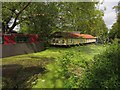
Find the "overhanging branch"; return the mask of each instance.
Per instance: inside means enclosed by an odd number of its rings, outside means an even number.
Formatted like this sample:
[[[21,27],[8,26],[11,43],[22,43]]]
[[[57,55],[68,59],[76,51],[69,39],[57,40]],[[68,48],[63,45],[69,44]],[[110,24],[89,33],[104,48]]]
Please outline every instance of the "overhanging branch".
[[[19,12],[20,13],[16,13],[16,16],[14,21],[12,27],[9,28],[9,32],[11,32],[17,24],[16,22],[21,13],[29,6],[31,2],[28,2],[27,5],[24,6]]]

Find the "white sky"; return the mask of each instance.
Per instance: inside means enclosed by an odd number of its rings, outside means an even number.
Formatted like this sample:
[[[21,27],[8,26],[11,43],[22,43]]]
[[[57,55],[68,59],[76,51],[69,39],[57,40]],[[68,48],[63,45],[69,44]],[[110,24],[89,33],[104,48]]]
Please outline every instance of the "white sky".
[[[104,1],[103,5],[100,5],[100,9],[104,9],[104,7],[106,7],[106,11],[104,11],[104,15],[103,19],[104,19],[106,24],[108,28],[112,28],[111,27],[113,24],[114,23],[116,22],[116,14],[115,9],[111,9],[115,6],[117,6],[118,2],[118,1],[113,2],[115,1],[109,2],[107,1],[109,0],[104,0]]]

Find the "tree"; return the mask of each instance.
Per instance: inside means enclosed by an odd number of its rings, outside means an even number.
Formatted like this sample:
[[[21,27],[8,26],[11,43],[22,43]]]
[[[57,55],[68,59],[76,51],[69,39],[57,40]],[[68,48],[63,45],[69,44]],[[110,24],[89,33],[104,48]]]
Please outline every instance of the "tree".
[[[51,2],[53,3],[47,2],[42,2],[38,3],[32,2],[33,3],[27,2],[28,3],[22,2],[16,2],[12,3],[3,3],[3,25],[3,31],[6,32],[11,32],[15,26],[15,25],[20,24],[21,26],[21,31],[19,32],[28,33],[34,33],[41,34],[42,37],[49,37],[51,33],[58,31],[79,31],[80,33],[84,33],[93,35],[99,37],[99,38],[105,36],[107,31],[107,29],[104,21],[102,17],[104,16],[103,12],[97,9],[96,6],[99,3],[97,2]],[[16,18],[12,27],[8,27],[8,24],[11,18]],[[19,22],[15,22],[18,20],[19,20]],[[23,6],[25,7],[22,7]]]
[[[29,10],[32,8],[29,8],[27,9],[31,15],[31,17],[29,17],[29,22],[28,20],[26,24],[24,23],[20,26],[24,26],[22,28],[22,32],[33,33],[37,34],[36,33],[41,35],[42,38],[46,38],[47,39],[50,35],[53,29],[54,26],[55,28],[55,21],[57,17],[58,11],[56,7],[56,3],[52,3],[46,2],[48,3],[44,2],[39,2],[41,3],[32,3],[31,6],[33,9],[34,10]],[[25,26],[27,30],[24,30],[24,28]]]
[[[118,28],[118,38],[120,38],[120,26],[119,28],[120,22],[120,1],[118,4],[118,13],[117,16],[118,14],[117,18]]]
[[[114,23],[111,30],[110,29],[109,38],[112,39],[119,37],[118,36],[118,23],[116,23],[118,22]]]
[[[113,25],[111,31],[110,29],[109,37],[112,39],[116,38],[120,38],[120,26],[119,28],[120,22],[120,2],[118,2],[118,6],[115,6],[116,11],[117,15],[117,20]]]
[[[31,2],[23,3],[25,2],[13,2],[15,3],[11,2],[5,2],[3,3],[2,4],[2,30],[4,33],[7,32],[11,32],[14,28],[14,27],[24,21],[23,16],[25,13],[25,9],[29,6]],[[9,27],[9,23],[12,17],[13,19],[14,17],[14,21],[11,27]],[[17,22],[18,18],[20,20],[21,21]]]
[[[58,6],[59,13],[59,17],[56,22],[57,24],[56,30],[57,29],[59,31],[79,31],[81,33],[85,33],[93,35],[98,37],[102,39],[107,37],[107,34],[108,30],[104,21],[102,17],[103,17],[104,13],[96,8],[96,5],[99,3],[93,2],[76,2],[78,3],[74,2],[75,3],[71,2],[73,3],[58,3],[57,8]]]

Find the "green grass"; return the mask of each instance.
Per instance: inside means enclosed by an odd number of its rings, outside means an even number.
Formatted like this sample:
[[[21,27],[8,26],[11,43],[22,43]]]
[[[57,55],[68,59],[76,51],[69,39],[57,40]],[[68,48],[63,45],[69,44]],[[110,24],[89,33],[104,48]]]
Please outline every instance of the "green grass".
[[[79,46],[74,47],[65,49],[56,48],[58,49],[55,48],[51,48],[47,51],[50,52],[48,51],[58,52],[55,54],[59,56],[61,55],[62,57],[65,52],[73,52],[77,54],[72,58],[71,58],[73,61],[74,63],[75,61],[78,62],[78,60],[81,60],[80,63],[81,65],[81,66],[85,67],[84,62],[81,62],[82,60],[81,59],[85,60],[89,62],[91,61],[95,54],[96,55],[100,53],[105,50],[106,46],[100,45],[96,45],[92,44],[94,45]],[[65,77],[59,77],[61,76],[57,74],[60,74],[58,73],[60,68],[58,64],[58,61],[57,60],[53,63],[48,64],[46,68],[47,68],[49,72],[45,74],[41,77],[38,77],[41,79],[38,79],[38,83],[37,84],[32,87],[34,88],[47,88],[45,87],[50,88],[61,88],[65,85],[64,84]],[[72,67],[75,68],[75,66]],[[80,58],[81,57],[83,58]]]
[[[23,79],[23,83],[27,85],[26,82],[30,81],[30,78],[35,75],[37,74],[37,79],[34,80],[36,81],[32,81],[33,83],[33,88],[62,88],[64,85],[65,76],[61,76],[60,71],[61,73],[61,68],[59,64],[60,61],[59,61],[66,53],[67,52],[71,52],[75,54],[74,57],[70,58],[72,60],[77,63],[79,61],[80,61],[80,65],[84,67],[83,68],[85,67],[84,62],[83,63],[82,59],[88,62],[91,62],[94,56],[104,51],[108,45],[100,45],[90,44],[92,45],[76,46],[68,48],[56,47],[51,47],[49,48],[44,51],[36,53],[29,54],[16,56],[5,58],[2,59],[2,64],[5,65],[20,65],[22,66],[21,73],[18,75],[20,78],[25,76],[20,75],[20,74],[24,74],[22,72],[23,68],[28,68],[36,66],[38,69],[37,69],[37,73],[32,73],[32,74],[28,71],[27,70],[26,74],[30,74],[32,76],[27,76],[26,75],[27,79]],[[39,68],[43,68],[46,69],[42,72],[38,73],[38,71]],[[22,83],[21,82],[22,81],[18,81],[18,84]],[[22,86],[24,84],[21,84],[21,85]],[[75,66],[72,67],[75,68]]]

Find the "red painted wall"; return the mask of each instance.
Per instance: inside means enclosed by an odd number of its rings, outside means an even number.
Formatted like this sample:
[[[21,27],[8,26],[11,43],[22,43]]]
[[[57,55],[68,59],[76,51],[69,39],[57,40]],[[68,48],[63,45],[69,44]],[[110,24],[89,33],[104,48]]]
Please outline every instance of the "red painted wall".
[[[37,34],[3,34],[3,38],[4,42],[3,44],[5,45],[10,44],[16,44],[17,43],[15,39],[15,38],[19,36],[23,36],[24,38],[24,36],[28,37],[28,42],[18,42],[21,43],[34,43],[39,41],[40,36]]]
[[[16,44],[15,37],[15,35],[3,35],[3,37],[4,43],[2,43],[6,45],[7,44]]]
[[[41,37],[37,34],[29,34],[29,40],[30,38],[29,42],[31,43],[39,41],[39,37]]]

